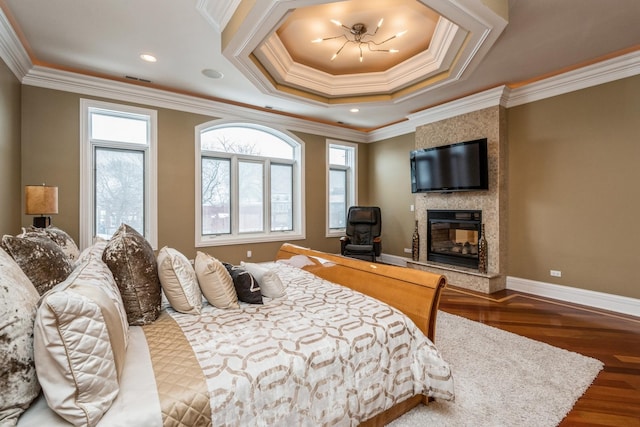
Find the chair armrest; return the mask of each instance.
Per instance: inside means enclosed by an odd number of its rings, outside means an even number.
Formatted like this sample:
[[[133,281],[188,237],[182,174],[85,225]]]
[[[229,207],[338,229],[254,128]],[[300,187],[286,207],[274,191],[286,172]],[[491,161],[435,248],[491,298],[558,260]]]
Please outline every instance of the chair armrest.
[[[345,251],[346,245],[351,243],[351,241],[349,237],[348,236],[344,236],[340,238],[341,248],[341,254],[344,255]]]
[[[379,237],[377,237],[373,239],[373,241],[374,251],[376,256],[380,256],[381,254],[381,238]]]

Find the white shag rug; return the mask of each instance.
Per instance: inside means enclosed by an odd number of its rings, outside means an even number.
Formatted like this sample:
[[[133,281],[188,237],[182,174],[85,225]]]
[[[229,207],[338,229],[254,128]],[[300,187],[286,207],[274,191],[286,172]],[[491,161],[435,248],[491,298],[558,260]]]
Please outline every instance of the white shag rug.
[[[557,426],[593,381],[603,367],[602,362],[588,357],[444,312],[439,311],[436,328],[436,344],[444,359],[450,363],[453,372],[456,396],[455,402],[435,401],[426,406],[422,404],[388,425],[391,427],[441,426],[462,427],[534,426],[538,427]]]

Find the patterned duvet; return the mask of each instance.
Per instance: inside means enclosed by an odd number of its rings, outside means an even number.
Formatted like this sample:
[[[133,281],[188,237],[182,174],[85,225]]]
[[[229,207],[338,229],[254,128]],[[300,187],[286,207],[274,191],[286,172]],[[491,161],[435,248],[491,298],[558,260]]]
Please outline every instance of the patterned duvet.
[[[199,316],[178,313],[170,309],[166,310],[183,331],[194,352],[208,389],[212,424],[234,426],[264,425],[319,426],[355,425],[418,393],[444,399],[453,399],[453,385],[449,366],[442,360],[433,344],[400,312],[367,296],[322,280],[309,273],[284,264],[272,264],[287,289],[285,297],[265,301],[264,305],[243,304],[240,310],[220,310],[207,305]],[[193,403],[187,394],[186,405],[168,405],[170,409],[184,410],[184,406]],[[161,344],[157,348],[147,336],[152,355],[166,346]],[[164,421],[181,419],[179,414],[164,413]],[[188,417],[196,413],[202,416],[202,409],[195,409]]]
[[[286,295],[276,299],[265,298],[263,305],[241,304],[240,309],[217,309],[205,303],[201,315],[181,314],[167,306],[158,321],[143,327],[130,327],[130,340],[118,396],[98,426],[180,426],[354,426],[416,394],[451,400],[454,395],[451,371],[434,346],[410,320],[398,311],[367,296],[328,282],[300,269],[281,263],[270,263],[286,287]],[[60,426],[68,424],[49,409],[41,397],[19,420],[18,426]]]

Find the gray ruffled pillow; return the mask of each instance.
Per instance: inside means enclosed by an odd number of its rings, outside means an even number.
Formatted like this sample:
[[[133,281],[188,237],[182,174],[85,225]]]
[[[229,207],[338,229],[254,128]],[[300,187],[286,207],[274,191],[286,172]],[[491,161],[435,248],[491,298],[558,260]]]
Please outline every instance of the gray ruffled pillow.
[[[19,417],[39,394],[40,386],[36,376],[34,357],[33,331],[39,294],[17,263],[0,247],[0,379],[0,425],[15,425]]]
[[[161,305],[161,288],[154,251],[148,241],[139,233],[129,225],[122,224],[108,242],[102,255],[103,260],[111,270],[122,297],[129,324],[139,326],[152,323],[159,316]]]

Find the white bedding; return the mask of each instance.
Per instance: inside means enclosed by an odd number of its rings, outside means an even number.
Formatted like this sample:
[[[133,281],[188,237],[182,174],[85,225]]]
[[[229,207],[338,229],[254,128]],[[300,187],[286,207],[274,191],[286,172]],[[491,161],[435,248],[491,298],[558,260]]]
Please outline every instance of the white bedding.
[[[398,311],[369,297],[318,278],[310,273],[281,263],[273,263],[269,266],[276,271],[286,287],[286,295],[276,299],[265,298],[264,305],[241,304],[240,309],[218,309],[205,303],[201,315],[176,313],[171,307],[166,309],[182,330],[193,349],[207,385],[213,425],[246,426],[276,425],[315,426],[320,425],[345,426],[356,425],[416,394],[453,399],[453,382],[448,364],[442,359],[434,346],[410,320]],[[99,425],[104,426],[158,426],[163,424],[154,372],[143,328],[132,327],[120,394]],[[40,401],[23,415],[18,425],[40,427],[66,424]]]

